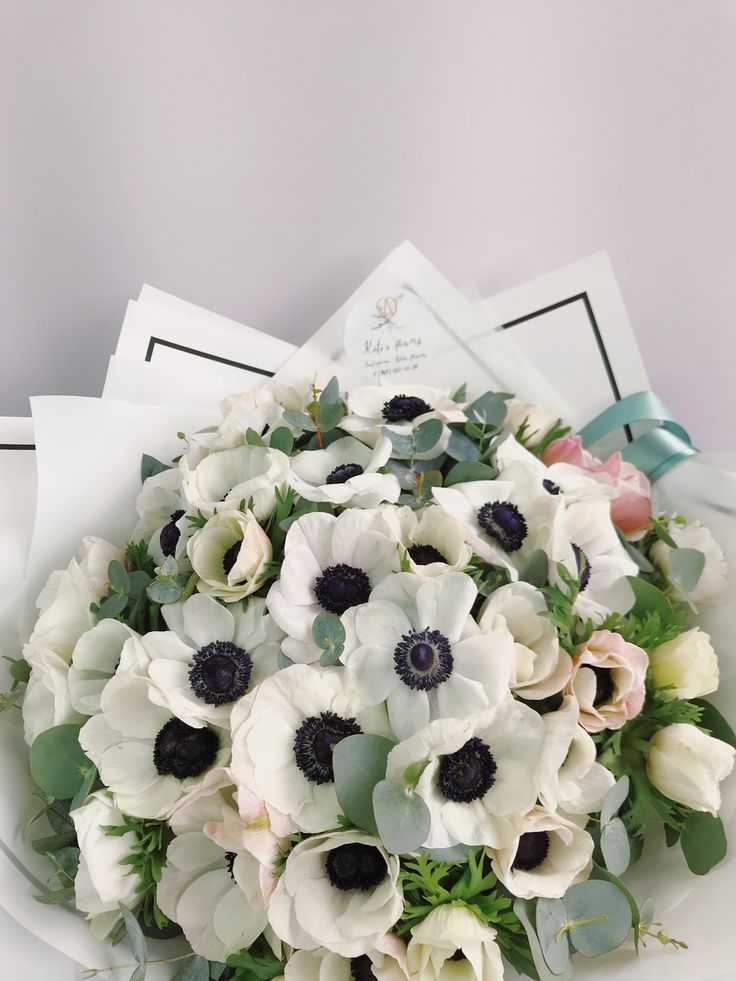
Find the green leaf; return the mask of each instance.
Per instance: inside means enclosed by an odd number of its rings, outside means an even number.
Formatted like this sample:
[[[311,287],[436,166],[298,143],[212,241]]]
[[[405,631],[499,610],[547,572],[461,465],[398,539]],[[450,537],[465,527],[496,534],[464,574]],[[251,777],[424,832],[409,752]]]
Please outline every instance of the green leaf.
[[[80,727],[72,724],[64,724],[47,730],[39,734],[33,743],[30,753],[30,768],[33,779],[44,792],[53,797],[65,800],[73,798],[82,785],[91,762],[80,747],[78,738]]]
[[[623,547],[629,556],[637,565],[640,571],[647,574],[653,573],[656,569],[649,560],[633,543],[629,542],[625,535],[621,530],[617,528],[616,533]]]
[[[279,450],[287,455],[291,455],[294,445],[294,438],[290,431],[287,427],[279,427],[271,433],[269,444],[271,448]]]
[[[497,476],[497,472],[494,468],[476,461],[466,460],[458,463],[449,470],[444,482],[445,486],[451,486],[455,484],[460,483],[482,480],[494,480]]]
[[[375,818],[381,840],[388,851],[397,854],[404,854],[416,851],[424,842],[429,834],[431,821],[429,810],[422,798],[412,791],[391,780],[381,780],[373,789],[372,799]]]
[[[573,976],[572,965],[568,966],[561,975],[554,975],[549,969],[545,960],[541,945],[532,918],[533,904],[526,900],[516,899],[513,908],[514,913],[523,926],[526,933],[534,964],[537,970],[540,981],[572,981]]]
[[[421,490],[418,496],[418,500],[426,502],[432,499],[432,488],[442,486],[442,473],[438,470],[426,470],[421,475]]]
[[[414,431],[413,437],[414,445],[414,451],[418,454],[430,451],[441,439],[444,427],[440,419],[428,419],[421,423]]]
[[[698,584],[705,565],[705,554],[699,550],[691,548],[678,548],[669,554],[669,578],[672,583],[686,594],[692,592]]]
[[[76,834],[74,830],[65,833],[61,833],[36,839],[32,842],[32,846],[35,851],[40,854],[45,854],[59,850],[68,847],[76,842]]]
[[[340,387],[337,377],[333,376],[322,391],[319,398],[320,404],[329,404],[341,402],[340,393]]]
[[[728,722],[715,706],[703,699],[690,699],[691,702],[703,709],[698,726],[709,731],[712,736],[725,742],[736,749],[736,734]]]
[[[144,981],[146,975],[147,965],[146,963],[138,963],[130,976],[129,981]]]
[[[544,586],[547,584],[549,572],[549,558],[543,549],[537,549],[531,553],[524,562],[519,570],[519,579],[538,587]]]
[[[591,880],[572,887],[565,895],[563,901],[569,917],[569,939],[574,948],[584,956],[593,957],[601,955],[619,947],[627,937],[632,926],[632,912],[625,896],[611,883],[600,880]]]
[[[148,584],[152,581],[150,575],[146,572],[142,570],[135,570],[129,574],[130,586],[129,593],[129,597],[134,600],[138,599],[143,593]]]
[[[630,788],[630,779],[625,775],[620,778],[608,792],[604,800],[601,810],[600,817],[601,825],[605,825],[616,815],[628,796]]]
[[[460,386],[454,393],[451,397],[451,400],[455,402],[462,402],[466,400],[467,396],[467,383],[463,382]]]
[[[190,959],[186,960],[173,976],[172,981],[209,981],[210,975],[210,966],[208,961],[204,958],[195,954]]]
[[[506,417],[506,409],[505,402],[513,396],[508,394],[487,392],[472,403],[466,411],[467,416],[485,425],[496,428],[500,427]]]
[[[250,427],[246,429],[245,438],[247,444],[261,447],[266,446],[260,434]]]
[[[287,668],[293,665],[295,662],[289,658],[279,649],[277,656],[277,668],[280,670]]]
[[[312,636],[315,643],[319,648],[325,651],[331,651],[335,648],[344,645],[346,636],[344,627],[339,617],[331,613],[324,613],[318,615],[313,622],[312,631]]]
[[[136,961],[139,965],[145,965],[147,958],[147,943],[137,919],[129,909],[119,903],[119,909],[123,919],[127,936],[133,956]]]
[[[632,922],[635,927],[639,922],[639,912],[636,901],[626,885],[620,878],[604,867],[594,862],[593,870],[591,873],[591,879],[600,880],[604,880],[610,883],[621,892],[628,902],[632,916]]]
[[[336,795],[345,816],[358,827],[375,834],[378,830],[373,809],[372,795],[374,786],[385,777],[387,756],[395,744],[390,740],[376,735],[356,734],[340,740],[334,748],[332,760]]]
[[[73,885],[56,890],[38,895],[34,897],[38,902],[47,905],[59,905],[74,902],[75,898],[75,890]]]
[[[70,810],[80,807],[85,801],[88,795],[90,794],[98,776],[98,772],[96,766],[90,761],[85,772],[81,785],[71,801]]]
[[[673,540],[664,524],[654,517],[652,519],[652,526],[658,538],[675,551],[678,547],[675,541]]]
[[[476,461],[479,456],[479,449],[477,443],[462,432],[457,430],[452,430],[446,451],[449,457],[457,461],[470,460]]]
[[[342,402],[335,403],[320,404],[317,413],[317,420],[321,432],[326,433],[336,428],[343,418],[345,414]]]
[[[97,615],[98,620],[102,620],[108,618],[113,619],[125,610],[128,604],[128,596],[120,593],[112,593],[103,601],[98,610]]]
[[[283,413],[284,420],[292,427],[303,430],[306,432],[316,432],[317,427],[309,415],[302,412],[288,410]]]
[[[108,577],[111,589],[116,593],[127,595],[130,589],[130,580],[127,571],[120,561],[114,560],[109,563],[108,570]]]
[[[150,584],[146,589],[146,593],[149,599],[160,605],[165,605],[178,602],[182,598],[183,588],[179,583],[169,579],[157,579]]]
[[[141,483],[150,477],[173,468],[161,462],[155,458],[147,454],[143,454],[141,460]]]
[[[31,665],[22,657],[11,661],[9,671],[10,675],[16,683],[27,683],[30,677],[31,669]]]
[[[620,818],[614,816],[602,829],[600,841],[600,846],[607,869],[617,876],[622,876],[630,864],[631,854],[629,839],[624,825]]]
[[[628,576],[626,578],[632,590],[635,600],[634,606],[629,612],[635,616],[643,619],[654,612],[658,613],[664,625],[671,622],[675,619],[675,613],[667,597],[656,587],[650,583],[638,577]]]
[[[570,959],[570,951],[569,942],[566,932],[561,932],[567,921],[567,913],[563,902],[558,899],[538,899],[536,906],[536,930],[544,959],[550,971],[556,976],[561,975],[568,966]]]
[[[725,857],[727,850],[727,841],[721,819],[704,812],[692,812],[687,818],[680,839],[682,850],[690,871],[697,875],[705,875]]]
[[[389,439],[392,445],[393,451],[403,457],[411,457],[415,451],[414,446],[414,442],[411,435],[407,435],[393,431],[387,427],[383,427],[381,431],[383,436]]]

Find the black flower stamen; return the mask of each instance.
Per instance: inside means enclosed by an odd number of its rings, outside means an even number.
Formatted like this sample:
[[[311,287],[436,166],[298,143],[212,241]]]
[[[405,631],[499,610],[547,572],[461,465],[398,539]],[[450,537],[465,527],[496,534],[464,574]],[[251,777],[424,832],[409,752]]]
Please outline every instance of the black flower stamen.
[[[434,689],[450,677],[454,664],[450,642],[440,631],[426,628],[421,631],[413,631],[402,636],[394,652],[394,663],[396,672],[407,687],[425,692]]]
[[[192,665],[189,671],[189,680],[193,692],[207,704],[219,705],[234,701],[246,692],[250,680],[253,664],[249,653],[231,642],[215,641],[198,650],[194,656]]]
[[[586,664],[581,666],[590,670],[594,673],[596,681],[596,690],[592,706],[597,707],[602,704],[610,702],[614,693],[614,686],[611,669],[595,665]]]
[[[368,891],[380,884],[387,875],[387,866],[379,848],[361,843],[349,843],[331,850],[326,857],[326,870],[331,883],[335,888],[345,891],[351,890]]]
[[[420,415],[432,412],[432,407],[420,397],[398,394],[385,403],[382,410],[384,420],[389,423],[394,423],[402,421],[410,421]]]
[[[216,732],[206,727],[198,728],[193,727],[176,718],[172,718],[162,728],[156,736],[153,753],[153,762],[159,775],[171,775],[181,779],[198,776],[206,771],[215,761],[219,748],[219,738]]]
[[[357,957],[351,959],[350,966],[351,977],[352,981],[376,981],[376,976],[373,970],[373,965],[371,959],[366,953]]]
[[[159,542],[163,555],[167,557],[174,556],[181,534],[180,530],[176,524],[184,514],[184,510],[177,510],[170,515],[170,522],[162,528],[159,537]]]
[[[423,566],[436,562],[448,564],[446,558],[440,551],[430,544],[415,544],[408,549],[409,556],[415,564]]]
[[[319,784],[334,782],[333,759],[334,747],[343,739],[351,735],[359,734],[363,731],[353,718],[345,719],[331,712],[323,712],[318,716],[307,717],[296,733],[293,747],[297,766],[309,781]]]
[[[365,572],[361,569],[341,563],[337,565],[328,567],[316,580],[314,586],[315,597],[324,610],[340,616],[350,608],[367,602],[370,594],[371,588],[370,582]]]
[[[242,541],[238,540],[225,552],[222,563],[223,569],[226,575],[229,575],[237,560],[242,546]]]
[[[545,477],[542,482],[544,489],[551,495],[558,495],[561,493],[561,489],[558,484],[551,480]]]
[[[325,484],[341,484],[346,482],[350,479],[364,473],[364,469],[360,464],[354,463],[347,463],[336,467],[326,476]]]
[[[236,853],[232,852],[225,852],[225,859],[226,867],[232,880],[235,881],[234,871],[234,864],[236,857]]]
[[[512,869],[528,872],[540,866],[546,858],[549,850],[549,836],[546,831],[528,832],[521,835],[518,845],[516,855],[511,865]]]
[[[456,752],[440,758],[439,773],[439,787],[446,799],[461,803],[469,803],[483,797],[494,784],[497,765],[488,745],[478,737],[472,737]]]
[[[478,511],[477,518],[480,527],[506,551],[510,553],[518,550],[522,546],[527,534],[527,525],[526,520],[517,506],[507,501],[498,501],[485,503]]]
[[[575,559],[579,582],[579,592],[582,593],[587,587],[589,583],[591,572],[591,565],[584,551],[576,544],[572,542],[572,547]]]

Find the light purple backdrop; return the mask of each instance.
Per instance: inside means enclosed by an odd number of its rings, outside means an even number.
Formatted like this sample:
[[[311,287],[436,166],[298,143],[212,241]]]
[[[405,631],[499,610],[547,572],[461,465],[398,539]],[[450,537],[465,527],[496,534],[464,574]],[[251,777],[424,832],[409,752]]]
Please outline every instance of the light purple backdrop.
[[[654,384],[704,448],[734,448],[734,228],[736,224],[736,3],[659,0],[499,2],[476,0],[272,0],[195,0],[134,0],[113,4],[92,0],[0,0],[0,272],[3,354],[0,414],[25,413],[28,393],[98,393],[128,297],[145,281],[297,343],[324,321],[393,245],[408,237],[456,282],[475,279],[486,293],[502,289],[604,247],[611,255]]]

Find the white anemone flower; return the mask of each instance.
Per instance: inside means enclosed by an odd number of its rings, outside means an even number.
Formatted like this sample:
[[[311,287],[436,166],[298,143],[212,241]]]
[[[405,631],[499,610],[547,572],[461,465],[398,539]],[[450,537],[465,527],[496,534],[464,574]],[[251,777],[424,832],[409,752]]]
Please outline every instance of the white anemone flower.
[[[183,478],[181,487],[189,509],[194,512],[200,511],[209,518],[227,501],[236,509],[244,501],[252,501],[252,509],[257,519],[262,520],[269,517],[276,505],[276,491],[285,492],[289,470],[289,458],[281,451],[261,446],[244,445],[212,453],[192,468],[184,456],[180,463]]]
[[[36,649],[34,662],[23,700],[22,709],[24,737],[28,745],[32,745],[35,739],[40,733],[58,725],[84,722],[85,715],[77,712],[72,704],[69,680],[69,667],[66,661],[51,649]]]
[[[436,907],[413,929],[407,952],[408,964],[412,978],[430,981],[503,981],[504,971],[500,948],[496,942],[496,932],[493,928],[483,924],[472,910],[464,903],[445,903]]]
[[[570,678],[572,670],[572,659],[559,645],[556,627],[542,614],[546,609],[546,602],[541,592],[527,582],[512,582],[494,591],[482,607],[478,622],[482,633],[492,632],[501,620],[514,638],[514,655],[509,686],[520,697],[531,700],[546,698],[561,691]]]
[[[166,557],[173,557],[179,562],[186,559],[186,544],[193,528],[186,518],[186,502],[183,496],[181,471],[177,467],[165,470],[146,479],[136,501],[136,506],[139,518],[131,540],[137,542],[143,539],[148,543],[148,550],[156,565],[162,565]]]
[[[605,500],[612,500],[616,494],[616,489],[595,480],[591,475],[575,465],[560,462],[548,466],[537,456],[520,443],[514,436],[510,435],[497,447],[495,459],[499,472],[499,480],[515,482],[523,473],[523,479],[534,482],[549,495],[562,497],[567,502],[585,497],[593,497]]]
[[[394,475],[378,472],[386,464],[392,452],[391,442],[384,437],[380,438],[372,449],[353,437],[347,436],[335,441],[324,449],[304,450],[291,458],[290,486],[305,500],[328,503],[334,506],[374,508],[383,502],[396,502],[401,492],[398,480]]]
[[[294,950],[285,967],[283,977],[284,981],[409,981],[406,951],[406,945],[392,934],[386,934],[380,941],[380,949],[375,949],[356,957],[347,958],[323,948],[312,950]]]
[[[728,570],[723,550],[710,531],[697,520],[685,523],[681,519],[669,518],[666,522],[666,528],[677,547],[696,549],[704,555],[705,560],[703,569],[695,587],[687,594],[677,586],[671,584],[671,592],[674,599],[681,602],[686,602],[695,607],[699,604],[713,602],[722,597],[728,583]],[[665,576],[669,576],[669,562],[673,549],[662,540],[657,540],[651,548],[651,559]]]
[[[188,540],[187,551],[193,570],[199,577],[196,587],[199,591],[221,599],[227,603],[237,603],[258,590],[263,583],[273,553],[271,541],[261,527],[252,511],[228,507],[220,510]]]
[[[127,831],[120,835],[110,835],[103,829],[108,826],[123,827],[123,816],[108,791],[98,791],[88,797],[84,805],[72,811],[70,815],[74,823],[80,852],[78,869],[74,883],[76,908],[87,915],[92,933],[99,939],[105,939],[120,920],[120,904],[132,909],[138,905],[139,899],[136,889],[140,881],[138,875],[127,865],[122,863],[132,852],[139,838],[133,831]]]
[[[245,611],[238,605],[224,606],[208,596],[196,594],[183,603],[164,606],[163,612],[169,631],[150,632],[139,640],[148,657],[147,674],[152,683],[149,692],[150,699],[190,726],[200,727],[208,724],[229,729],[231,712],[235,702],[267,677],[276,672],[281,632],[265,610],[265,599],[252,597]]]
[[[421,577],[430,578],[442,575],[450,571],[463,571],[469,564],[472,557],[472,549],[466,541],[463,525],[437,506],[424,507],[418,511],[408,506],[383,508],[382,512],[404,549],[404,556],[410,571]]]
[[[505,848],[490,850],[492,868],[499,879],[513,895],[522,899],[545,898],[561,898],[571,886],[589,878],[592,867],[593,839],[589,833],[571,821],[538,805],[523,817],[515,840]]]
[[[106,685],[101,697],[101,713],[91,718],[79,732],[80,745],[99,770],[102,781],[114,793],[117,806],[124,812],[137,817],[161,820],[167,818],[177,801],[197,784],[209,769],[227,764],[230,754],[229,732],[206,727],[195,728],[172,716],[171,711],[154,703],[148,694],[152,683],[136,673],[119,673]]]
[[[376,588],[367,604],[352,611],[346,617],[347,643],[342,658],[349,684],[357,691],[364,703],[372,705],[386,703],[391,727],[398,739],[405,739],[435,719],[446,717],[460,718],[497,704],[507,695],[513,650],[513,638],[501,621],[483,635],[470,613],[478,594],[470,576],[454,572],[435,579],[423,579],[410,573],[399,573]]]
[[[403,910],[403,892],[398,880],[400,865],[398,856],[387,853],[379,839],[363,832],[351,830],[312,836],[302,841],[291,851],[268,907],[269,922],[279,938],[290,946],[310,951],[321,946],[345,957],[357,957],[378,946],[382,938],[397,922]]]
[[[130,638],[139,636],[131,628],[117,620],[106,617],[81,636],[74,648],[68,679],[71,702],[76,711],[86,716],[92,716],[100,711],[100,696],[106,684],[115,673],[121,658],[123,648]]]
[[[288,818],[296,829],[312,833],[336,826],[340,809],[335,792],[332,759],[334,746],[343,738],[358,733],[389,735],[385,710],[381,707],[366,707],[348,685],[343,671],[338,668],[323,671],[307,665],[292,665],[261,683],[257,689],[235,706],[232,717],[233,735],[232,771],[238,781],[276,812]]]
[[[271,588],[267,597],[268,610],[287,636],[282,645],[283,653],[295,662],[310,663],[318,660],[322,652],[312,639],[312,627],[316,617],[325,611],[342,617],[351,607],[367,602],[372,589],[400,568],[398,545],[382,513],[377,510],[348,509],[336,517],[326,513],[309,513],[294,522],[287,534],[280,578]]]
[[[451,432],[446,424],[466,421],[465,413],[449,396],[450,389],[440,389],[408,383],[397,385],[384,384],[360,387],[349,394],[347,402],[348,414],[340,423],[341,428],[369,445],[373,445],[381,437],[384,427],[399,435],[408,436],[422,423],[431,419],[438,419],[444,424],[442,434],[438,443],[427,451],[415,455],[420,459],[430,459],[445,451]],[[401,457],[401,453],[394,453],[394,457]]]
[[[586,498],[568,504],[557,512],[549,552],[552,583],[559,580],[555,571],[557,563],[562,563],[579,582],[579,592],[572,609],[584,620],[590,618],[598,623],[613,612],[626,613],[633,603],[633,595],[625,577],[638,575],[638,566],[629,556],[619,538],[611,517],[609,500]]]
[[[388,757],[387,777],[415,790],[429,807],[432,827],[423,847],[430,849],[452,848],[456,845],[506,847],[513,841],[520,818],[531,809],[537,799],[538,775],[545,730],[541,717],[529,707],[510,697],[495,708],[461,719],[440,718],[392,749]]]
[[[566,694],[559,709],[541,716],[546,730],[540,773],[540,800],[547,810],[572,815],[586,816],[591,813],[598,813],[608,792],[615,783],[615,779],[610,771],[596,761],[596,746],[591,736],[579,725],[580,711],[576,698]]]

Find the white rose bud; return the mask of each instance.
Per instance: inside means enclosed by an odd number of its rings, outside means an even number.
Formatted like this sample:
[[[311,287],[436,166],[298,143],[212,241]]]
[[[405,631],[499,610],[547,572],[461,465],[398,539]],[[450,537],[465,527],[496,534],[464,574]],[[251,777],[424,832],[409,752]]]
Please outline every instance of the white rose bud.
[[[239,601],[259,589],[262,584],[267,565],[272,560],[272,548],[270,540],[258,523],[253,512],[233,509],[220,510],[188,542],[187,551],[194,571],[200,578],[198,585],[199,591],[221,599],[228,603]]]
[[[667,531],[678,547],[696,549],[705,555],[705,565],[695,588],[687,595],[678,588],[673,586],[672,594],[675,599],[682,602],[689,601],[696,604],[717,599],[721,596],[727,584],[727,567],[723,551],[708,529],[698,521],[681,524],[671,521],[667,525]],[[650,549],[650,556],[655,565],[659,567],[665,576],[669,576],[669,563],[672,548],[659,539]]]
[[[496,931],[483,925],[475,914],[465,905],[446,904],[437,907],[413,930],[407,953],[410,976],[420,978],[424,981],[444,981],[450,977],[455,981],[474,981],[480,977],[485,981],[503,981],[504,970],[499,947],[495,941]]]
[[[687,699],[700,697],[715,691],[719,683],[719,668],[717,656],[711,644],[709,635],[701,630],[694,628],[659,646],[650,653],[650,674],[658,688],[668,688],[661,694],[667,698],[680,698]]]
[[[649,778],[654,786],[668,798],[698,811],[706,811],[716,816],[721,804],[719,783],[729,775],[733,768],[736,751],[726,743],[706,734],[692,724],[677,723],[668,726],[657,732],[652,739],[646,767]]]
[[[515,437],[522,426],[524,427],[521,436],[525,446],[532,448],[538,446],[544,438],[560,420],[558,415],[539,405],[526,403],[514,399],[506,402],[506,414],[503,424],[504,430],[511,432]]]

